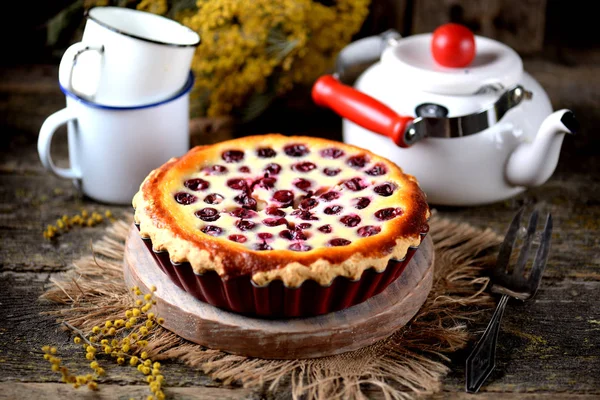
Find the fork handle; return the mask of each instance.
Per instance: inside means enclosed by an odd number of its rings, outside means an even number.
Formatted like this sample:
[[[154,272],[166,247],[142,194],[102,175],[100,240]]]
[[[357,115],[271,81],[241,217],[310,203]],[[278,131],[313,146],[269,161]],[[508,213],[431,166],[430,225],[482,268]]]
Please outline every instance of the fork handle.
[[[469,393],[476,393],[480,388],[491,373],[495,367],[495,357],[497,340],[501,321],[509,296],[504,293],[501,298],[491,319],[485,331],[466,361],[466,391]]]

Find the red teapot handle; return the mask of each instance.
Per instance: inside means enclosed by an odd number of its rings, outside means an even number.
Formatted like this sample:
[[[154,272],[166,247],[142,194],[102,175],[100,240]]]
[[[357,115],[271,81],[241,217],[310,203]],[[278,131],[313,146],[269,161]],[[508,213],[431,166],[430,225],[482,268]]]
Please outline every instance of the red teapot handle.
[[[405,140],[405,132],[408,125],[413,121],[413,117],[400,115],[376,99],[340,82],[332,75],[326,75],[319,78],[315,83],[312,89],[312,98],[317,105],[330,108],[339,115],[371,131],[391,138],[395,144],[401,147],[409,147]]]

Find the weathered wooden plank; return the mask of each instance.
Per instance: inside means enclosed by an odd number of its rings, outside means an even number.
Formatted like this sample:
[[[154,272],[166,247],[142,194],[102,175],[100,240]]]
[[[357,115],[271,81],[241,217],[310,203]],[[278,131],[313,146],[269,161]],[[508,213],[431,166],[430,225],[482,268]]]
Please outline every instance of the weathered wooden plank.
[[[561,157],[568,159],[568,167],[574,171],[595,171],[590,168],[590,163],[594,162],[596,173],[598,169],[597,160],[588,156],[600,153],[600,137],[597,133],[597,127],[600,122],[600,82],[598,78],[600,70],[592,65],[580,65],[575,57],[572,65],[554,63],[542,60],[538,58],[524,59],[524,67],[545,89],[555,109],[567,108],[573,111],[581,124],[581,128],[577,135],[564,141]],[[599,63],[595,55],[591,54],[589,60]]]
[[[600,383],[597,372],[600,367],[600,310],[597,305],[600,304],[600,282],[576,282],[572,281],[550,282],[543,280],[542,285],[535,298],[528,302],[522,303],[516,300],[511,300],[505,313],[498,341],[497,358],[497,366],[484,387],[483,391],[502,392],[560,391],[567,390],[576,392],[591,391],[600,393]],[[446,381],[446,387],[459,392],[464,386],[464,361],[469,352],[465,351],[454,356],[453,372]],[[474,331],[482,333],[488,320],[483,318]]]
[[[98,392],[91,392],[84,388],[76,389],[66,385],[57,383],[3,382],[0,386],[0,399],[39,398],[50,400],[63,400],[67,398],[95,399],[99,400],[125,399],[130,397],[137,398],[144,398],[148,393],[144,386],[103,384]],[[191,386],[189,387],[166,388],[165,392],[170,400],[200,399],[202,400],[269,399],[276,398],[269,395],[265,396],[251,390],[239,388],[234,389]],[[560,393],[538,392],[540,393],[518,393],[518,398],[522,400],[564,400],[566,393]],[[423,396],[424,399],[469,400],[473,399],[473,395],[465,393],[445,391],[432,396]],[[491,393],[481,392],[476,397],[482,400],[511,400],[516,398],[514,393]],[[591,400],[599,398],[597,394],[580,394],[568,393],[568,400]],[[384,399],[380,392],[366,391],[370,399]],[[291,397],[284,392],[281,396],[276,397],[282,399]]]
[[[68,385],[56,383],[40,383],[2,382],[0,386],[0,399],[15,399],[26,398],[33,399],[37,398],[51,400],[62,400],[69,398],[104,400],[136,398],[146,398],[150,393],[147,386],[139,385],[130,385],[100,384],[100,389],[96,391],[91,391],[86,388],[75,389]],[[240,399],[265,399],[259,392],[241,388],[222,388],[193,386],[187,387],[166,388],[164,391],[169,399],[235,400]]]
[[[466,25],[476,34],[496,39],[523,53],[530,53],[540,51],[544,43],[546,0],[489,0],[484,2],[469,0],[420,0],[414,2],[413,23],[413,33],[431,32],[440,25],[449,22],[454,22]]]
[[[51,316],[41,315],[41,313],[57,308],[56,304],[38,300],[49,280],[50,274],[23,274],[5,273],[0,276],[0,357],[0,367],[4,372],[0,377],[0,381],[13,380],[40,382],[57,382],[57,375],[51,372],[49,365],[43,358],[42,345],[52,345],[58,347],[58,354],[68,368],[79,373],[90,372],[89,364],[81,347],[73,343],[72,336],[61,328]],[[209,386],[220,386],[199,371],[187,368],[183,363],[171,362],[163,368],[170,386],[202,385]],[[121,367],[108,359],[101,361],[107,372],[101,381],[123,384],[143,384],[144,379],[134,367]]]
[[[534,205],[544,212],[551,212],[555,221],[551,253],[545,275],[548,278],[562,279],[585,270],[589,272],[588,279],[600,280],[599,268],[600,254],[600,237],[597,233],[600,228],[600,208],[598,202],[600,198],[600,182],[592,175],[569,175],[560,173],[542,186],[532,189],[513,199],[489,205],[476,207],[439,208],[440,215],[464,221],[483,228],[490,227],[500,234],[504,233],[512,216],[521,205],[526,205],[531,209]]]
[[[407,19],[407,11],[409,0],[376,0],[369,3],[369,13],[360,30],[356,36],[361,37],[379,34],[383,31],[390,29],[394,29],[404,35],[409,33],[407,29],[408,28]]]
[[[524,393],[520,392],[516,393],[489,392],[479,392],[476,398],[483,400],[512,400],[516,399],[525,400],[538,400],[542,399],[547,400],[563,400],[567,399],[572,400],[588,400],[597,399],[599,395],[591,393],[587,394],[563,393],[540,392],[534,393]],[[441,392],[428,398],[432,400],[444,399],[455,400],[473,400],[474,396],[471,394],[463,392]]]
[[[595,281],[583,282],[568,280],[561,282],[549,282],[544,279],[541,289],[532,301],[523,304],[511,300],[506,311],[500,335],[498,353],[498,367],[483,390],[496,392],[557,391],[588,392],[600,393],[600,383],[596,373],[600,368],[600,294],[600,282]],[[17,380],[37,382],[52,382],[55,378],[42,358],[41,346],[48,344],[55,345],[68,366],[77,371],[86,371],[88,362],[78,345],[73,344],[68,333],[62,330],[51,317],[42,316],[38,313],[52,309],[55,305],[36,301],[50,275],[46,274],[5,273],[0,276],[0,362],[3,371],[0,380]],[[218,385],[204,375],[179,363],[165,362],[164,371],[170,386],[201,385],[205,386]],[[140,384],[140,376],[134,368],[116,366],[107,361],[107,373],[103,383]],[[459,392],[463,389],[465,351],[453,356],[452,373],[445,381],[446,390]],[[474,331],[482,331],[488,321],[485,317],[473,327]]]
[[[93,227],[75,227],[55,240],[49,241],[43,238],[42,233],[48,224],[55,224],[57,219],[64,215],[72,216],[79,213],[84,209],[91,213],[95,211],[102,214],[109,209],[117,219],[131,211],[131,207],[109,206],[100,204],[79,196],[71,182],[44,173],[34,175],[0,174],[0,244],[0,271],[64,271],[73,260],[90,253],[91,241],[102,236],[107,223],[102,223]]]

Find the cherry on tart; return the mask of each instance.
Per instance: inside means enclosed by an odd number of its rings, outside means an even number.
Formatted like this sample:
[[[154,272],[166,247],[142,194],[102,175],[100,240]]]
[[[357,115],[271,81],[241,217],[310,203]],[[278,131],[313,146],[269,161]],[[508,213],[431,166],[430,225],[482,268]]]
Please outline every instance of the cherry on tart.
[[[366,150],[345,144],[317,138],[270,135],[252,136],[195,148],[180,158],[171,160],[149,174],[134,198],[135,218],[142,236],[151,240],[154,249],[167,251],[172,263],[188,262],[196,275],[214,271],[225,281],[245,275],[261,287],[274,280],[281,280],[287,288],[299,287],[306,280],[313,280],[324,286],[329,285],[339,275],[356,281],[368,268],[380,272],[385,270],[390,260],[403,260],[410,248],[418,246],[429,215],[425,196],[412,176],[404,174],[398,166]]]

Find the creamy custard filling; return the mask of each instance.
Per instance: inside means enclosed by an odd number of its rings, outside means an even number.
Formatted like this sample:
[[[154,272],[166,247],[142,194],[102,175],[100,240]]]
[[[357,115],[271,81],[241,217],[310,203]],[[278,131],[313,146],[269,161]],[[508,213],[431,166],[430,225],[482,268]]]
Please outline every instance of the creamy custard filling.
[[[303,252],[326,247],[346,246],[359,239],[384,233],[390,220],[403,217],[401,181],[394,179],[384,163],[357,149],[343,149],[327,144],[309,146],[303,143],[279,144],[268,145],[262,143],[254,148],[228,148],[216,153],[182,175],[166,181],[165,200],[185,215],[184,230],[220,238],[253,250],[289,250]]]

